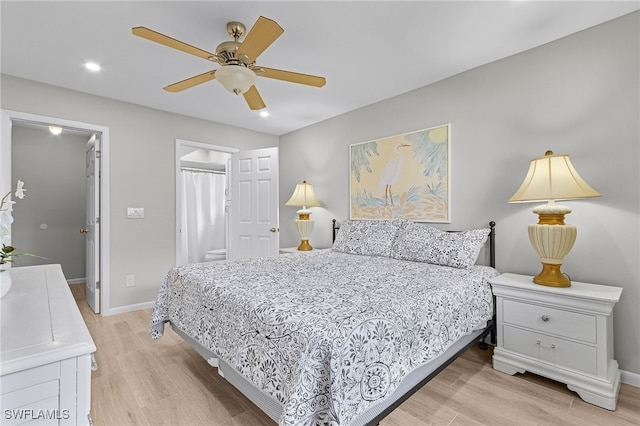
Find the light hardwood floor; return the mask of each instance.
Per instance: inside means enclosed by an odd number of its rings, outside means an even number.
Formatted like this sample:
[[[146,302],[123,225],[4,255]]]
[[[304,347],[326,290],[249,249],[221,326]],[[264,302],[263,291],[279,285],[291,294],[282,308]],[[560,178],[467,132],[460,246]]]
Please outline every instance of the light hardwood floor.
[[[155,425],[275,425],[271,420],[227,382],[217,374],[217,369],[212,367],[168,327],[162,338],[152,343],[148,333],[151,309],[104,317],[93,314],[84,300],[83,284],[70,286],[97,347],[96,357],[99,368],[92,375],[92,417],[96,426]],[[383,426],[462,425],[640,425],[640,388],[622,384],[616,412],[612,412],[586,403],[562,384],[530,374],[508,376],[491,368],[491,350],[483,351],[474,346],[381,422]]]

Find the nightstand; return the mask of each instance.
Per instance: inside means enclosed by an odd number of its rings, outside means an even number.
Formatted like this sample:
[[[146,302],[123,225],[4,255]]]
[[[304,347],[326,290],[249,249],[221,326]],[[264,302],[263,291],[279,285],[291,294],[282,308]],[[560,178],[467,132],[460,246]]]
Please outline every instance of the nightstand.
[[[510,375],[527,371],[565,383],[569,389],[576,392],[584,401],[611,410],[615,410],[620,386],[620,373],[617,362],[613,357],[613,307],[619,300],[623,288],[575,282],[568,288],[548,287],[532,283],[532,277],[506,273],[490,280],[496,300],[497,322],[497,345],[494,350],[493,365],[495,369]]]

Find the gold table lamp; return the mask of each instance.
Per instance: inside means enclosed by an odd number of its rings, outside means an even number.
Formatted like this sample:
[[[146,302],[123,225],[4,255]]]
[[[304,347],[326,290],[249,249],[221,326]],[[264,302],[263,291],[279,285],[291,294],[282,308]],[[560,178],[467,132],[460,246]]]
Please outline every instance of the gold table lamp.
[[[544,157],[532,159],[529,170],[521,186],[509,200],[510,203],[517,202],[534,202],[547,201],[547,204],[534,207],[533,212],[539,216],[539,223],[529,225],[528,230],[529,238],[533,247],[539,255],[542,265],[542,271],[533,278],[533,282],[542,285],[557,287],[569,287],[571,283],[570,279],[562,273],[560,269],[564,258],[570,251],[574,244],[577,234],[576,226],[564,223],[564,215],[571,213],[571,208],[554,203],[558,200],[568,200],[599,197],[600,193],[588,185],[579,175],[573,166],[568,155],[554,155],[552,151],[547,151]]]
[[[309,239],[314,227],[314,221],[310,219],[311,211],[306,208],[309,207],[319,207],[320,204],[316,196],[312,185],[304,181],[301,184],[297,184],[291,197],[285,204],[285,206],[298,206],[303,208],[297,211],[299,217],[295,221],[295,225],[301,239],[301,242],[297,249],[300,251],[307,251],[312,250],[312,246],[309,243]]]

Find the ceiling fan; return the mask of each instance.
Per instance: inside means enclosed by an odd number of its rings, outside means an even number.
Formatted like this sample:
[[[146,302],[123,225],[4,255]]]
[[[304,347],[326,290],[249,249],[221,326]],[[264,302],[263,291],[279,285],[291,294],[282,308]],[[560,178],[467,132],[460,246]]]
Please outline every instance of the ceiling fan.
[[[246,26],[239,22],[228,22],[227,31],[234,40],[223,42],[217,46],[215,53],[208,52],[145,27],[132,27],[132,34],[149,40],[220,64],[221,68],[209,71],[164,87],[164,91],[179,92],[211,80],[216,79],[230,92],[243,95],[251,110],[258,110],[267,107],[254,84],[257,76],[269,78],[317,87],[325,86],[326,81],[324,77],[309,75],[259,66],[255,62],[259,55],[265,51],[284,31],[276,22],[270,19],[260,16],[250,31],[246,34]]]

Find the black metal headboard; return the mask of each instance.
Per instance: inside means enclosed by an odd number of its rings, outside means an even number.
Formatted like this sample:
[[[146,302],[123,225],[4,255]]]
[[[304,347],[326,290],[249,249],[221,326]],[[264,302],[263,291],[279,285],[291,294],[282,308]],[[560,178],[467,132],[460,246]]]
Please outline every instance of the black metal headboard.
[[[496,222],[494,221],[490,221],[489,224],[490,229],[489,238],[489,248],[490,262],[490,266],[494,268],[496,267],[495,256],[495,228]]]
[[[490,266],[495,268],[496,263],[495,262],[495,231],[496,221],[490,221],[489,224],[490,232],[488,237],[489,247],[489,260]],[[332,219],[332,241],[335,242],[336,235],[340,227],[337,223],[337,219]],[[459,231],[447,231],[450,232],[461,232]]]
[[[332,221],[332,233],[333,237],[332,238],[332,242],[335,242],[336,236],[338,231],[340,227],[341,226],[337,225],[337,221],[338,220],[334,219]]]

